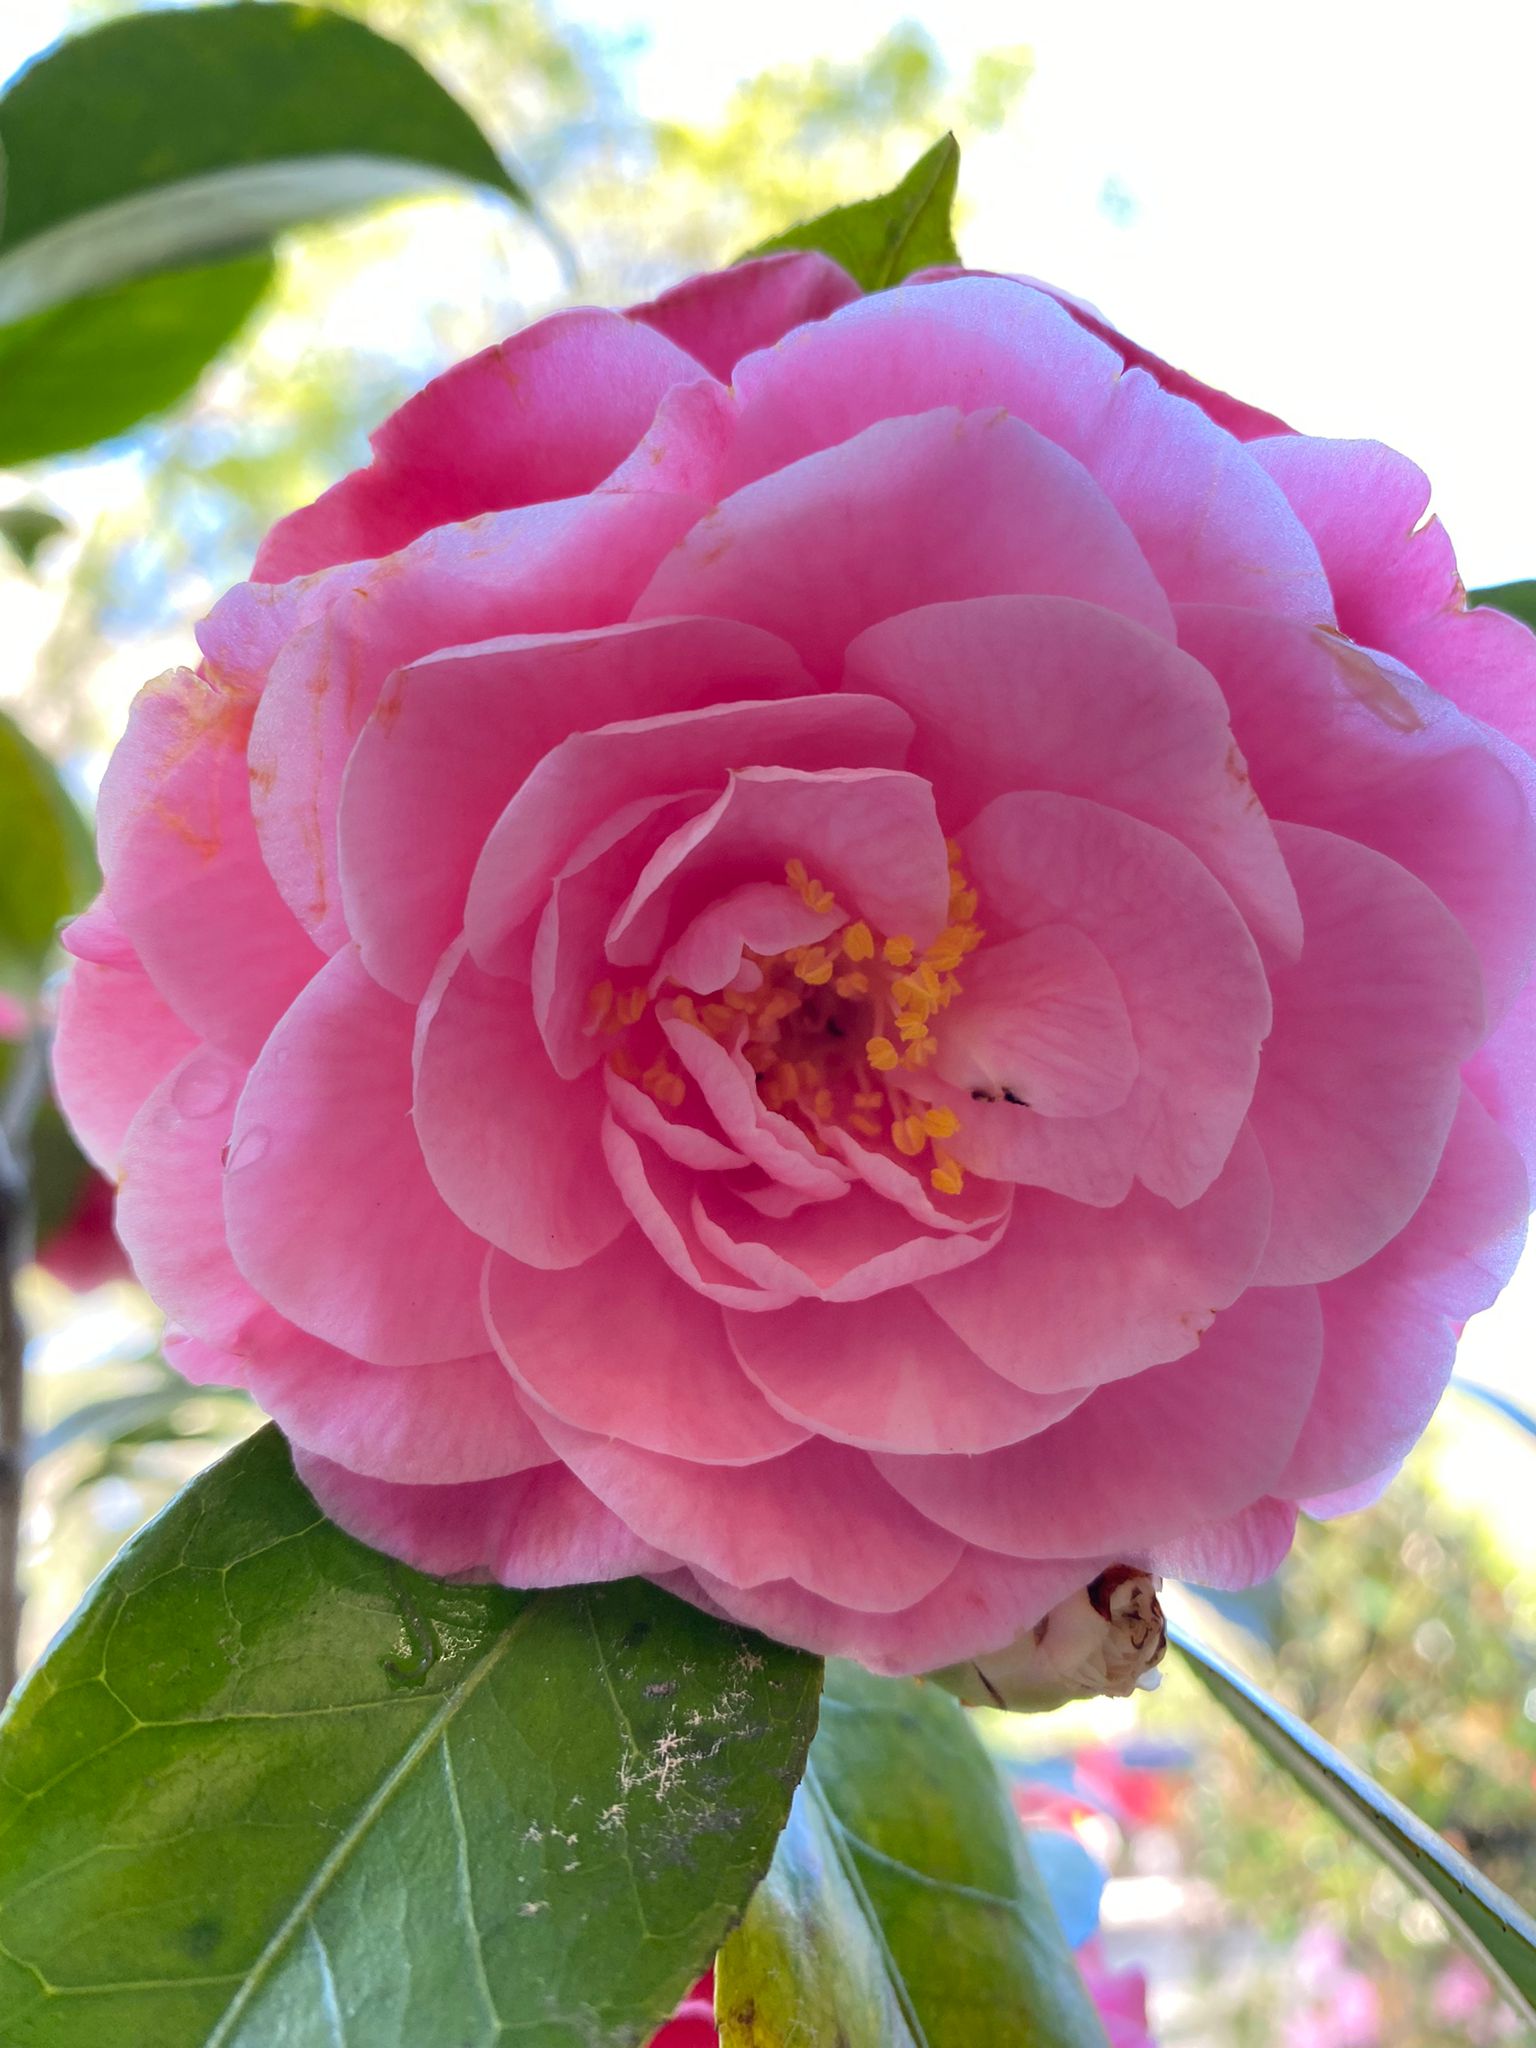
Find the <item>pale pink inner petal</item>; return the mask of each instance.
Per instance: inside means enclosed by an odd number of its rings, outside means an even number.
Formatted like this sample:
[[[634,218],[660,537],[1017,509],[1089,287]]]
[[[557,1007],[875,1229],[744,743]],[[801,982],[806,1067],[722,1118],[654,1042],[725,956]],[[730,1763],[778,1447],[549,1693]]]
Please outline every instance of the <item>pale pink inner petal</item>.
[[[808,1430],[774,1412],[740,1368],[725,1335],[720,1309],[674,1275],[634,1228],[590,1261],[578,1278],[538,1272],[496,1253],[488,1260],[485,1277],[486,1320],[504,1367],[540,1406],[579,1428],[614,1436],[645,1449],[707,1464],[738,1465],[778,1455],[804,1440]],[[616,1305],[622,1304],[622,1326],[615,1322]]]
[[[412,1010],[373,984],[350,947],[325,965],[277,1026],[250,1075],[237,1110],[223,1189],[228,1243],[240,1270],[262,1297],[303,1329],[372,1364],[416,1364],[481,1354],[486,1346],[478,1293],[484,1246],[450,1211],[430,1179],[411,1121]]]
[[[1252,1124],[1267,1158],[1276,1193],[1272,1233],[1258,1277],[1267,1285],[1333,1279],[1357,1266],[1394,1237],[1421,1203],[1440,1157],[1460,1091],[1459,1067],[1477,1047],[1484,1024],[1477,960],[1461,927],[1433,894],[1394,862],[1356,843],[1308,827],[1284,825],[1277,828],[1302,901],[1307,939],[1300,961],[1272,973],[1275,1017],[1253,1103]]]
[[[817,250],[780,252],[690,278],[651,301],[628,309],[628,317],[661,331],[719,379],[728,382],[737,361],[751,351],[772,346],[792,328],[820,319],[860,296],[859,287],[837,263]]]
[[[427,1171],[444,1202],[470,1232],[530,1266],[553,1270],[578,1266],[623,1231],[627,1217],[603,1165],[599,1134],[604,1095],[593,1077],[563,1083],[552,1072],[524,984],[488,976],[473,962],[462,940],[448,951],[417,1015],[412,1119]]]
[[[898,1206],[882,1200],[865,1185],[850,1186],[845,1197],[831,1205],[802,1206],[779,1218],[744,1205],[724,1186],[713,1182],[694,1191],[690,1219],[701,1243],[724,1264],[754,1279],[766,1289],[837,1302],[856,1302],[983,1259],[996,1242],[999,1224],[984,1232],[929,1232]]]

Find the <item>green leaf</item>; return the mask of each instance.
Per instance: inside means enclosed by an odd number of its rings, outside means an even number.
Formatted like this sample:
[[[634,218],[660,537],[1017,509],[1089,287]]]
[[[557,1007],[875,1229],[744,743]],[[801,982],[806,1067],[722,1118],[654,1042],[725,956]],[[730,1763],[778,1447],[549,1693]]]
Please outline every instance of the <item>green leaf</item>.
[[[66,522],[47,506],[37,502],[22,502],[0,509],[0,538],[9,548],[23,568],[31,571],[39,553],[49,542],[67,531]]]
[[[88,446],[113,436],[178,401],[244,325],[270,282],[275,266],[271,256],[263,253],[136,280],[76,300],[0,330],[0,466],[10,466]]]
[[[1443,1916],[1450,1931],[1527,2021],[1536,2021],[1536,1921],[1391,1795],[1302,1722],[1212,1653],[1177,1630],[1169,1631],[1201,1684],[1290,1776]]]
[[[13,321],[110,283],[262,247],[286,229],[451,178],[483,184],[526,206],[528,197],[469,115],[406,50],[351,18],[287,0],[237,0],[237,4],[138,12],[63,42],[22,72],[0,99],[0,132],[8,167],[4,218],[0,230],[0,320]]]
[[[748,250],[750,258],[790,250],[817,250],[833,258],[869,293],[898,284],[912,272],[931,266],[957,264],[960,260],[952,235],[951,216],[959,170],[959,149],[953,135],[947,135],[922,156],[892,192],[838,208]]]
[[[1508,613],[1536,628],[1536,581],[1518,581],[1468,592],[1468,602],[1472,607],[1491,605]]]
[[[843,2048],[978,2048],[978,2043],[1028,2042],[1031,2048],[1103,2048],[1104,2037],[995,1768],[958,1703],[931,1684],[878,1679],[852,1665],[829,1664],[819,1733],[774,1863],[716,1965],[722,2048],[779,2048],[780,2043],[838,2043]]]
[[[49,762],[9,718],[0,712],[0,968],[33,980],[49,954],[58,922],[83,903],[93,888],[95,871],[88,830]]]
[[[196,1481],[117,1559],[0,1722],[0,2004],[6,2041],[47,2048],[142,2042],[158,2048],[476,2048],[513,2037],[530,2048],[593,2048],[642,2042],[706,1964],[767,1863],[815,1722],[819,1663],[716,1622],[641,1581],[534,1594],[432,1581],[365,1549],[319,1515],[269,1426]]]

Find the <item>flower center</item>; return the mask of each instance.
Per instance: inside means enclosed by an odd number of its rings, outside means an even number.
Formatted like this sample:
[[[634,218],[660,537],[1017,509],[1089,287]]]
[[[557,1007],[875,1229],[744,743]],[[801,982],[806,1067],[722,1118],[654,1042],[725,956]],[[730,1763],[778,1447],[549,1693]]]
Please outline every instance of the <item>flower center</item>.
[[[822,941],[767,956],[747,949],[734,983],[709,1000],[664,988],[654,997],[657,1017],[676,1018],[739,1050],[758,1077],[758,1091],[767,1107],[800,1122],[820,1151],[828,1151],[822,1129],[841,1126],[872,1142],[884,1138],[901,1156],[916,1162],[932,1150],[929,1180],[940,1194],[959,1195],[964,1171],[943,1146],[960,1127],[953,1109],[916,1102],[903,1084],[905,1076],[928,1065],[938,1048],[936,1020],[962,990],[958,971],[985,936],[975,922],[977,897],[962,871],[959,847],[950,841],[948,924],[920,955],[909,934],[878,935],[864,919],[848,921]],[[618,992],[605,980],[589,995],[588,1031],[624,1037],[608,1058],[614,1070],[674,1109],[686,1098],[686,1082],[670,1068],[666,1045],[644,1066],[629,1038],[653,1002],[643,986]],[[836,897],[796,858],[786,863],[786,881],[813,912],[836,913]]]

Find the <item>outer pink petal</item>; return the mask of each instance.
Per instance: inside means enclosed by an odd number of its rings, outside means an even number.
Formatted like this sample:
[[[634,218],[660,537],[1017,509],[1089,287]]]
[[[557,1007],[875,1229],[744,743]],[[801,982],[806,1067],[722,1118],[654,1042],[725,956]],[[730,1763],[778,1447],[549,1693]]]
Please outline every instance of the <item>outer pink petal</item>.
[[[666,1571],[675,1562],[638,1538],[560,1466],[554,1464],[511,1476],[452,1486],[396,1485],[369,1478],[300,1448],[294,1459],[300,1477],[326,1513],[357,1538],[434,1575],[538,1588],[597,1582]]]
[[[1317,543],[1334,592],[1340,626],[1352,639],[1392,654],[1472,716],[1507,734],[1529,753],[1536,752],[1536,634],[1495,608],[1468,610],[1450,542],[1437,518],[1425,519],[1431,488],[1422,470],[1380,443],[1333,441],[1291,435],[1254,444],[1254,454],[1279,483]]]
[[[169,1003],[199,1037],[246,1060],[254,1057],[277,1020],[324,959],[281,900],[262,860],[250,807],[246,747],[253,705],[184,669],[170,672],[141,691],[103,785],[107,824],[102,843],[109,900],[143,966]]]
[[[447,951],[417,1016],[412,1118],[422,1157],[439,1195],[468,1231],[531,1266],[553,1270],[579,1265],[618,1236],[627,1220],[603,1160],[598,1134],[604,1098],[594,1079],[562,1080],[551,1070],[524,985],[486,975],[470,958],[462,940]]]
[[[1491,1304],[1512,1273],[1524,1240],[1531,1188],[1516,1150],[1469,1091],[1463,1091],[1457,1116],[1429,1192],[1408,1225],[1375,1257],[1321,1289],[1325,1334],[1322,1374],[1311,1412],[1279,1488],[1294,1499],[1333,1494],[1401,1461],[1425,1428],[1452,1370],[1458,1333],[1468,1318]]]
[[[1258,798],[1269,816],[1330,830],[1383,852],[1434,889],[1465,927],[1482,960],[1490,1014],[1500,1016],[1529,976],[1536,934],[1536,765],[1503,737],[1469,719],[1391,658],[1376,656],[1333,633],[1226,607],[1180,607],[1180,638],[1221,683]]]
[[[87,1157],[110,1177],[115,1174],[125,1133],[146,1097],[197,1042],[166,1004],[128,947],[114,963],[78,958],[61,988],[51,1059],[54,1090],[69,1124]]]
[[[376,565],[370,561],[354,561],[282,583],[246,582],[227,592],[195,630],[204,657],[203,670],[221,689],[259,693],[279,652],[295,635],[322,617],[336,598],[362,580]]]
[[[1314,1289],[1251,1289],[1218,1319],[1193,1355],[1139,1374],[1133,1394],[1121,1385],[1100,1390],[1054,1427],[1021,1444],[971,1459],[879,1456],[877,1467],[919,1510],[970,1541],[1017,1556],[1134,1555],[1240,1510],[1272,1489],[1297,1439],[1316,1385],[1322,1346],[1322,1321]]]
[[[533,1270],[493,1253],[485,1272],[486,1320],[504,1366],[539,1406],[578,1428],[622,1439],[641,1448],[699,1463],[737,1465],[777,1456],[805,1439],[808,1431],[774,1412],[743,1373],[726,1339],[720,1310],[673,1274],[634,1229],[591,1260],[578,1280]],[[614,1319],[622,1303],[622,1335]]]
[[[709,705],[694,711],[629,720],[574,734],[545,756],[513,796],[490,832],[472,876],[464,922],[474,954],[487,968],[501,966],[503,942],[538,908],[560,867],[602,821],[638,800],[703,786],[719,789],[734,769],[761,763],[807,770],[899,763],[910,740],[910,723],[900,710],[878,698],[823,695]],[[773,871],[750,879],[783,879],[782,856]]]
[[[955,1088],[995,1098],[1006,1091],[1044,1116],[1089,1117],[1119,1107],[1129,1093],[1139,1069],[1139,1057],[1119,984],[1100,951],[1077,928],[1067,925],[1046,925],[1018,938],[985,948],[965,964],[964,999],[945,1019],[933,1070]]]
[[[1088,332],[1047,293],[1013,279],[966,278],[872,295],[739,365],[736,378],[742,421],[728,460],[728,481],[743,482],[851,437],[874,421],[955,405],[968,412],[993,405],[1041,431],[1092,472],[1117,508],[1164,588],[1176,599],[1239,602],[1318,620],[1331,617],[1328,587],[1307,532],[1258,462],[1197,406],[1169,392]]]
[[[577,633],[514,636],[431,654],[390,675],[354,749],[343,783],[339,821],[341,882],[347,923],[375,980],[408,1000],[419,1000],[438,957],[460,930],[474,864],[501,811],[544,757],[575,733],[623,719],[677,713],[725,699],[784,697],[808,687],[804,672],[790,648],[755,629],[723,620],[664,620]],[[552,846],[540,865],[552,874],[560,863]]]
[[[1059,1420],[1085,1395],[1078,1388],[1047,1396],[1023,1391],[987,1368],[912,1289],[903,1287],[848,1306],[808,1300],[764,1316],[726,1313],[726,1327],[740,1363],[777,1409],[828,1438],[869,1450],[972,1453],[1016,1442]]]
[[[1254,804],[1221,691],[1198,661],[1116,614],[1063,597],[996,596],[907,611],[870,629],[848,651],[847,684],[882,692],[907,709],[919,730],[909,765],[932,780],[940,812],[956,830],[995,797],[1017,789],[1047,789],[1092,798],[1158,826],[1197,852],[1260,933],[1290,955],[1300,947],[1300,922],[1293,889],[1264,812]]]
[[[486,1348],[478,1291],[485,1246],[446,1208],[429,1175],[410,1120],[412,1011],[372,983],[351,947],[326,964],[279,1024],[250,1075],[237,1110],[226,1173],[224,1202],[229,1245],[241,1272],[263,1298],[303,1329],[370,1363],[410,1365],[478,1355]]]
[[[374,460],[274,527],[258,553],[255,576],[274,583],[330,564],[393,553],[430,529],[495,511],[580,495],[594,488],[639,441],[669,386],[697,375],[695,363],[661,338],[609,311],[577,309],[552,316],[447,370],[389,417],[371,438]]]
[[[1265,1047],[1251,1118],[1274,1181],[1275,1207],[1270,1241],[1257,1278],[1266,1285],[1330,1280],[1360,1264],[1395,1236],[1425,1197],[1455,1112],[1462,1065],[1482,1035],[1482,996],[1476,958],[1459,924],[1432,893],[1395,863],[1353,842],[1305,826],[1278,827],[1303,908],[1307,940],[1300,961],[1272,973],[1276,1025]]]
[[[1244,1132],[1220,1176],[1201,1198],[1181,1209],[1139,1188],[1114,1208],[1098,1209],[1038,1190],[1018,1189],[1009,1230],[990,1258],[979,1266],[921,1283],[922,1297],[990,1369],[1022,1387],[1049,1394],[1123,1378],[1191,1353],[1217,1315],[1240,1297],[1261,1257],[1269,1226],[1270,1192],[1263,1160],[1256,1143]]]
[[[906,1504],[861,1452],[813,1439],[775,1459],[742,1467],[694,1464],[573,1430],[551,1418],[544,1426],[551,1441],[578,1478],[644,1539],[733,1586],[753,1586],[785,1577],[837,1604],[883,1613],[913,1604],[946,1577],[960,1556],[961,1544]]]
[[[1220,1172],[1247,1112],[1271,1015],[1267,984],[1255,946],[1231,899],[1188,848],[1151,825],[1083,799],[1042,792],[1007,795],[990,804],[962,839],[989,931],[1005,924],[1023,932],[1051,922],[1075,925],[1099,948],[1120,981],[1140,1056],[1140,1072],[1123,1107],[1092,1119],[1051,1118],[1007,1104],[972,1103],[951,1148],[964,1163],[987,1176],[1032,1182],[1102,1206],[1124,1199],[1133,1178],[1177,1204],[1194,1200]]]
[[[171,1333],[165,1353],[178,1372],[196,1385],[242,1386],[276,1419],[292,1442],[361,1476],[396,1484],[450,1487],[484,1481],[551,1464],[554,1459],[498,1359],[492,1355],[394,1370],[368,1366],[293,1328],[284,1347],[253,1359],[221,1352],[193,1337]]]
[[[1157,1572],[1221,1590],[1241,1590],[1269,1578],[1286,1558],[1294,1537],[1297,1512],[1294,1502],[1266,1497],[1232,1516],[1157,1545],[1151,1563]]]
[[[741,884],[783,877],[788,858],[799,858],[850,915],[859,914],[882,933],[906,933],[921,947],[935,939],[947,922],[949,879],[944,835],[927,781],[911,774],[880,768],[810,770],[794,767],[746,768],[732,775],[718,800],[674,832],[647,864],[608,932],[608,958],[619,964],[650,965],[664,944],[721,894]],[[877,706],[882,700],[845,695],[814,700],[824,704]],[[888,705],[883,718],[905,716]],[[885,719],[870,719],[876,736]]]
[[[1470,1087],[1517,1145],[1529,1173],[1536,1179],[1536,979],[1527,984],[1509,1012],[1463,1071]]]
[[[704,1573],[676,1573],[660,1580],[684,1598],[691,1598],[720,1614],[818,1654],[851,1656],[878,1673],[895,1676],[923,1673],[1009,1645],[1073,1591],[1089,1583],[1110,1559],[1026,1561],[968,1547],[945,1581],[914,1604],[893,1613],[872,1613],[832,1604],[788,1580],[742,1589]]]
[[[344,768],[389,672],[437,650],[506,635],[573,631],[622,621],[657,562],[702,509],[694,501],[666,495],[613,493],[508,511],[428,534],[405,550],[361,571],[333,600],[322,616],[291,639],[273,664],[253,725],[250,746],[254,807],[264,856],[285,901],[326,950],[335,950],[347,937],[336,866],[335,824]]]
[[[1045,437],[998,410],[966,416],[947,408],[916,417],[881,419],[841,445],[799,459],[726,498],[670,556],[636,606],[636,616],[699,612],[749,619],[789,639],[820,681],[836,683],[849,642],[879,619],[938,600],[1010,592],[1040,592],[1081,598],[1120,611],[1171,639],[1167,602],[1127,528],[1086,470]]]
[[[649,302],[629,308],[629,317],[665,334],[720,381],[728,383],[737,360],[750,352],[770,347],[793,328],[823,318],[861,295],[858,286],[838,264],[819,252],[781,252],[691,278]]]

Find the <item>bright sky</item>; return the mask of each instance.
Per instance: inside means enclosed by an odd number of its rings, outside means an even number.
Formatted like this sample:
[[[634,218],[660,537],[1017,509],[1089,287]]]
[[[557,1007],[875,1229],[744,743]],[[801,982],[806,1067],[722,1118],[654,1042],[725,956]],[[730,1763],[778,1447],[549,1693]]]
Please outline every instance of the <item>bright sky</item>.
[[[981,267],[1031,271],[1092,300],[1150,347],[1315,432],[1382,437],[1424,464],[1471,586],[1536,574],[1536,384],[1528,361],[1536,301],[1530,252],[1536,188],[1531,109],[1536,67],[1536,4],[1523,0],[1335,0],[1158,0],[956,0],[898,10],[863,0],[774,0],[770,6],[728,7],[712,0],[564,0],[563,16],[633,45],[623,69],[643,114],[707,120],[738,80],[772,64],[856,58],[902,17],[921,23],[957,73],[987,47],[1032,45],[1037,71],[1006,133],[976,142],[963,170],[966,258]],[[1520,1284],[1468,1338],[1467,1367],[1519,1390],[1536,1335],[1536,1259],[1528,1259]],[[0,0],[0,76],[60,31],[64,0]]]

